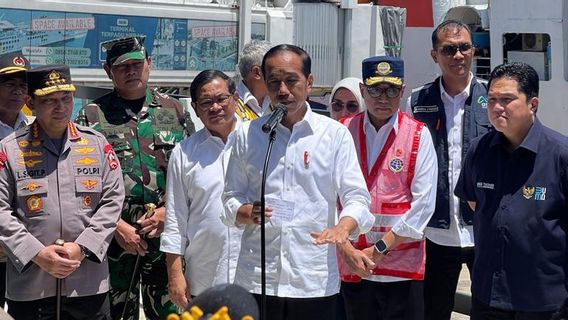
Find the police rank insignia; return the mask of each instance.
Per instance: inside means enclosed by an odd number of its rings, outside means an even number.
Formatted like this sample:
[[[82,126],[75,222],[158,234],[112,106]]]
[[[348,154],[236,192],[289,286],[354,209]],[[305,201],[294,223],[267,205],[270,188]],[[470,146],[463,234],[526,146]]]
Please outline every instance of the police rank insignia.
[[[18,153],[18,157],[22,157],[20,158],[27,157],[42,156],[43,154],[42,152],[38,151],[28,150],[30,151],[25,151]]]
[[[26,205],[28,210],[35,213],[40,211],[42,208],[43,207],[42,198],[38,196],[33,195],[33,196],[28,197],[26,201]]]
[[[77,139],[76,144],[81,145],[86,145],[90,142],[89,141],[87,138],[83,137],[80,137],[82,138],[78,140]]]
[[[398,173],[402,171],[404,167],[404,164],[402,159],[398,158],[393,158],[389,163],[389,169],[394,173]]]
[[[118,168],[119,164],[117,157],[111,145],[109,144],[107,144],[104,148],[104,152],[106,156],[107,161],[111,170],[116,170],[114,169]]]
[[[26,140],[22,140],[18,142],[18,145],[23,148],[27,147],[29,144],[30,143]]]

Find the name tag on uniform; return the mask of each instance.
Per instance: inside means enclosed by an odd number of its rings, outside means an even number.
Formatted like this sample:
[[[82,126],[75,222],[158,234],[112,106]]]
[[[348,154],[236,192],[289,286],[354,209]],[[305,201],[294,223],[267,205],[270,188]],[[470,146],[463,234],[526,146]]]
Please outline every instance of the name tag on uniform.
[[[419,113],[437,113],[439,109],[437,105],[433,105],[431,106],[417,106],[413,108],[413,112],[414,114]]]
[[[273,208],[271,220],[275,225],[280,225],[285,222],[289,222],[292,220],[294,213],[294,202],[275,198],[266,198],[266,206]]]
[[[477,188],[484,189],[489,189],[493,190],[495,186],[494,183],[482,182],[477,182],[476,184]]]

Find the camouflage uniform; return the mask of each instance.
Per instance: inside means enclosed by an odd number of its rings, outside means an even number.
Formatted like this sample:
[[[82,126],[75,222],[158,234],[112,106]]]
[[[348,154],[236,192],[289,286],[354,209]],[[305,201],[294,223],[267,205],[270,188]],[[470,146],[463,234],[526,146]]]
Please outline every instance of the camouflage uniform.
[[[164,206],[165,198],[166,174],[170,153],[174,146],[188,135],[194,132],[194,126],[189,116],[184,114],[180,102],[147,88],[145,101],[141,110],[136,115],[115,91],[95,100],[80,111],[77,122],[91,127],[103,133],[113,147],[121,163],[126,196],[121,218],[128,223],[133,224],[145,213],[144,204],[153,203],[159,207]],[[147,254],[141,258],[139,269],[142,281],[141,287],[145,314],[148,319],[165,319],[169,313],[176,311],[176,307],[170,302],[167,289],[167,272],[164,254],[159,251],[160,238],[146,239],[149,246]],[[126,293],[133,272],[136,256],[126,253],[114,239],[108,252],[111,280],[111,311],[113,319],[119,319],[123,310]],[[138,319],[139,298],[137,293],[140,285],[139,280],[129,296],[128,310],[125,319]]]

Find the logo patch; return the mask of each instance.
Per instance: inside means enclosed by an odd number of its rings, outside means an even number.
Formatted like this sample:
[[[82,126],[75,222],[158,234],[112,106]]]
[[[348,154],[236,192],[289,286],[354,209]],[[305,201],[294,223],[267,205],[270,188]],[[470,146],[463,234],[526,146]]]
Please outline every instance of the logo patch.
[[[99,162],[98,161],[98,160],[92,158],[87,157],[77,160],[76,161],[77,164],[87,165],[91,165]]]
[[[22,140],[18,142],[18,145],[23,148],[27,147],[29,145],[29,141],[26,140]]]
[[[487,108],[488,102],[488,98],[485,96],[479,96],[477,100],[477,103],[481,105],[483,109],[484,108]]]
[[[41,142],[42,141],[36,140],[35,140],[31,142],[31,145],[34,147],[38,147],[42,145]]]
[[[1,152],[0,153],[0,170],[3,170],[5,167],[5,165],[7,161],[7,155]]]
[[[378,75],[382,75],[383,76],[392,73],[391,65],[388,62],[384,61],[378,64],[376,69]]]
[[[42,198],[34,195],[31,196],[26,199],[26,204],[28,211],[35,213],[39,212],[42,208],[43,207]]]
[[[33,167],[37,165],[38,164],[43,162],[43,160],[35,160],[29,159],[31,160],[24,160],[18,161],[19,164],[24,165],[27,167]]]
[[[115,170],[119,165],[116,155],[111,145],[109,144],[108,144],[104,147],[104,151],[106,155],[107,161],[111,170]]]
[[[86,208],[90,207],[92,203],[92,199],[90,195],[84,195],[82,198],[83,207]]]
[[[80,154],[88,154],[93,152],[94,150],[95,152],[95,148],[91,147],[81,147],[83,148],[79,148],[75,149],[76,152]]]
[[[92,180],[88,179],[90,180],[83,180],[79,181],[89,190],[92,190],[95,186],[97,183],[97,181],[96,180]]]
[[[402,171],[404,167],[404,164],[402,159],[398,158],[393,158],[389,163],[389,169],[394,173],[398,173]]]
[[[522,194],[525,199],[530,200],[534,198],[534,200],[539,201],[544,201],[546,198],[546,187],[539,186],[533,187],[535,186],[523,186],[522,189]]]

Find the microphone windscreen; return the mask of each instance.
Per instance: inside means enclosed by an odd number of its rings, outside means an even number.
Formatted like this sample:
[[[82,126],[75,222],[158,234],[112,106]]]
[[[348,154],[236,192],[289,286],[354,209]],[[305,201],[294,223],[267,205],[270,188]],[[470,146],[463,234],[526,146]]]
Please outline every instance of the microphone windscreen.
[[[227,306],[229,315],[232,320],[240,320],[247,315],[256,320],[259,320],[259,310],[258,305],[254,297],[250,293],[240,286],[233,284],[225,284],[215,286],[206,290],[199,295],[195,297],[189,305],[188,310],[195,306],[199,307],[205,314],[215,314],[222,306]]]

